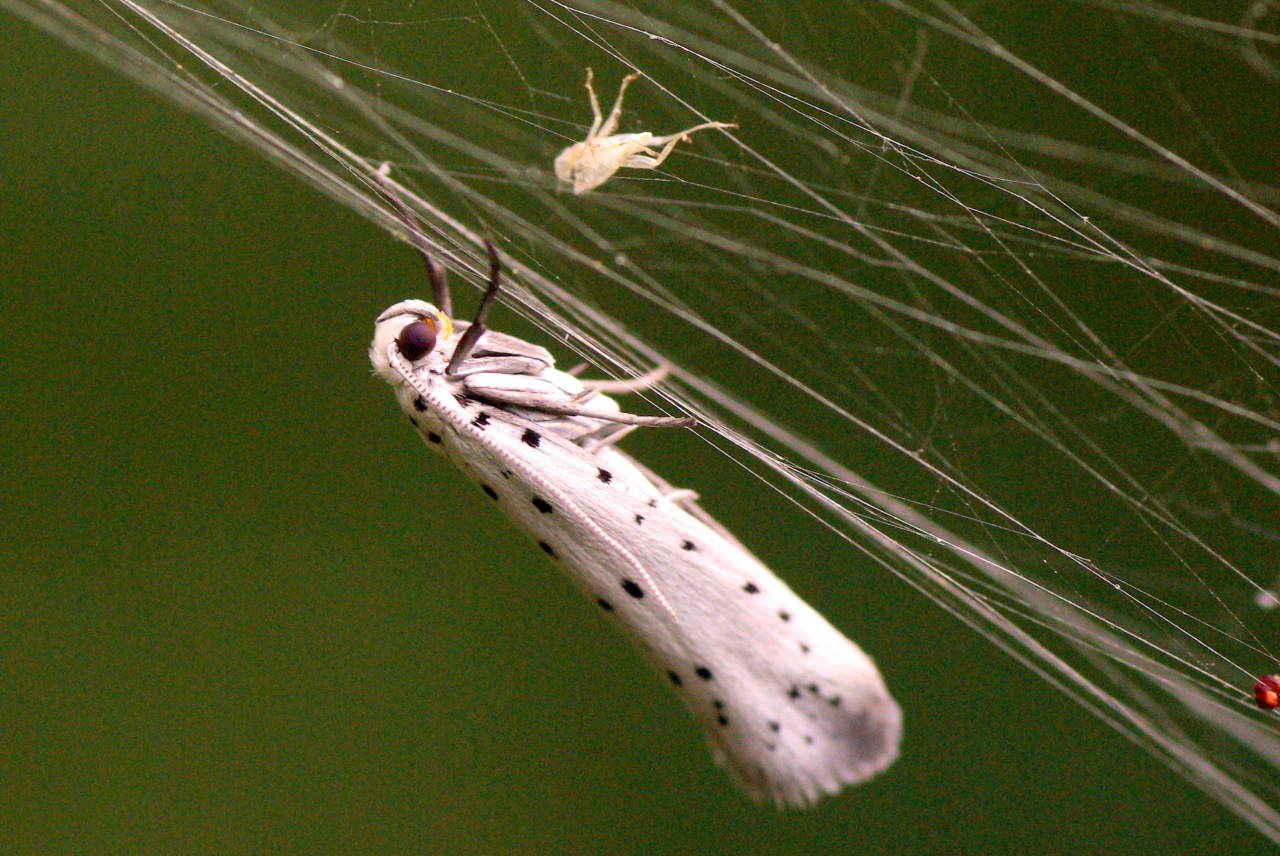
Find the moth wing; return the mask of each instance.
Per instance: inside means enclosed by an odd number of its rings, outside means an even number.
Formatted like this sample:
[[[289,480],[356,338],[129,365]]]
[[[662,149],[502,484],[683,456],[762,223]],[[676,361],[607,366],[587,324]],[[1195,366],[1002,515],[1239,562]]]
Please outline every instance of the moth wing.
[[[472,352],[474,357],[497,356],[517,356],[529,358],[542,363],[548,367],[554,366],[554,358],[547,349],[514,336],[487,329],[476,343]],[[470,326],[468,322],[454,322],[457,328],[461,333]]]
[[[530,375],[554,368],[554,358],[546,349],[511,335],[486,330],[475,343],[469,356],[458,368],[456,375],[465,376],[483,372],[516,375]],[[461,334],[471,326],[468,322],[454,322],[456,334],[450,341],[454,347],[462,339]],[[452,349],[441,355],[445,363],[452,355]]]
[[[647,468],[610,445],[590,454],[556,437],[567,448],[555,456],[554,477],[577,490],[581,510],[615,538],[648,569],[648,581],[672,608],[672,615],[656,607],[651,598],[625,603],[610,611],[640,639],[648,657],[672,679],[689,708],[704,727],[713,755],[754,798],[769,798],[782,805],[806,805],[884,770],[897,756],[902,716],[871,659],[730,536],[702,509],[696,517],[685,509],[687,502],[665,499],[662,479],[652,480]],[[607,591],[618,591],[618,574],[627,570],[607,557],[607,545],[594,545],[586,568],[576,569]]]
[[[730,531],[699,506],[696,500],[691,496],[679,496],[671,500],[674,504],[710,528],[727,541],[747,553],[751,553]],[[680,489],[676,488],[640,462],[621,450],[614,448],[613,452],[654,485],[665,496],[680,493]]]
[[[896,757],[902,717],[871,660],[689,500],[666,497],[670,486],[610,444],[588,450],[572,439],[603,424],[586,416],[538,422],[505,405],[454,397],[467,387],[429,372],[421,379],[441,390],[429,398],[444,430],[434,439],[475,481],[610,617],[619,621],[639,642],[647,657],[665,672],[705,731],[713,755],[752,796],[799,807],[876,774]],[[567,398],[559,373],[546,368],[547,377],[487,378],[481,372],[462,380],[508,391],[538,388]],[[411,394],[402,397],[402,405],[413,419],[419,403]]]
[[[530,399],[543,399],[548,405],[563,406],[572,404],[574,394],[582,392],[582,385],[576,378],[560,372],[541,374],[513,374],[497,371],[486,371],[470,374],[464,378],[464,388],[467,394],[489,398],[501,403],[519,401],[522,407]]]

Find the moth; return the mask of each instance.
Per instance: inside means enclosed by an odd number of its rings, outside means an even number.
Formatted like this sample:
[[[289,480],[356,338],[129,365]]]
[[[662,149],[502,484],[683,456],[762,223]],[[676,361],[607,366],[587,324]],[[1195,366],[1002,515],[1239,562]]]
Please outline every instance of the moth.
[[[713,757],[752,798],[800,808],[882,771],[897,757],[902,715],[871,659],[786,586],[725,529],[701,509],[690,491],[675,489],[617,447],[618,441],[639,426],[679,427],[692,420],[627,414],[607,392],[641,388],[652,382],[585,381],[556,368],[552,355],[541,346],[487,329],[485,319],[500,287],[500,257],[489,243],[490,278],[474,322],[451,319],[444,269],[419,245],[432,280],[435,303],[406,299],[378,315],[369,355],[376,373],[392,386],[400,407],[428,447],[449,459],[586,594],[604,616],[632,638],[703,727]]]
[[[624,94],[629,84],[640,76],[633,73],[623,79],[614,105],[606,120],[602,115],[597,97],[593,88],[593,73],[588,67],[586,85],[593,114],[593,121],[585,140],[565,148],[554,161],[554,169],[558,180],[572,185],[574,194],[582,194],[604,184],[619,168],[655,169],[663,163],[678,142],[689,139],[689,135],[699,130],[736,128],[735,124],[716,122],[704,123],[671,135],[656,136],[649,132],[615,134],[621,115]]]

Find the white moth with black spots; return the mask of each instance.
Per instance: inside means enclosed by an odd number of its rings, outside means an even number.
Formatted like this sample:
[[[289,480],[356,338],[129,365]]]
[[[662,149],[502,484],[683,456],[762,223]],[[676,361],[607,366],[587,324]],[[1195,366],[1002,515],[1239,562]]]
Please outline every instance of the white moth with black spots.
[[[474,323],[452,321],[443,269],[418,244],[433,279],[436,305],[413,299],[393,305],[379,316],[369,354],[376,372],[393,386],[400,405],[427,444],[454,462],[614,621],[634,638],[704,726],[713,756],[752,797],[800,807],[882,771],[897,757],[902,716],[871,659],[800,598],[699,507],[690,491],[674,490],[613,444],[637,425],[691,425],[691,420],[643,417],[622,413],[616,401],[601,392],[644,388],[653,378],[631,383],[587,382],[554,368],[553,357],[542,347],[484,328],[484,318],[499,288],[499,262],[490,244],[491,280]]]

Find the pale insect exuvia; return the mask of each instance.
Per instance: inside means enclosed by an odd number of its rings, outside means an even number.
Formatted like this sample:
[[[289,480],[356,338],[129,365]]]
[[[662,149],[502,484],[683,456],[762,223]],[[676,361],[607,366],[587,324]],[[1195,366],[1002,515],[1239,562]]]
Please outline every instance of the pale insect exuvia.
[[[635,73],[627,75],[622,81],[617,98],[607,118],[603,117],[592,83],[592,70],[588,67],[586,83],[594,120],[585,140],[567,147],[555,158],[554,167],[557,179],[572,185],[575,194],[580,194],[602,185],[620,168],[655,169],[667,158],[677,143],[699,130],[736,128],[736,124],[716,122],[704,123],[674,134],[659,137],[647,132],[624,134],[614,134],[619,122],[625,92],[629,84],[640,76]],[[660,151],[655,151],[656,146],[664,146]]]
[[[602,613],[635,638],[646,657],[660,670],[704,728],[713,756],[752,797],[800,807],[880,772],[896,758],[902,717],[871,659],[800,598],[697,505],[693,493],[672,488],[614,445],[637,425],[681,426],[692,420],[628,415],[603,390],[643,389],[659,377],[630,382],[584,381],[554,368],[553,357],[542,347],[487,329],[483,322],[499,288],[499,258],[489,243],[490,281],[472,323],[451,320],[444,268],[426,253],[420,232],[414,238],[430,272],[437,305],[418,300],[399,302],[379,315],[369,354],[376,372],[394,387],[400,406],[428,445],[454,462],[597,604]]]

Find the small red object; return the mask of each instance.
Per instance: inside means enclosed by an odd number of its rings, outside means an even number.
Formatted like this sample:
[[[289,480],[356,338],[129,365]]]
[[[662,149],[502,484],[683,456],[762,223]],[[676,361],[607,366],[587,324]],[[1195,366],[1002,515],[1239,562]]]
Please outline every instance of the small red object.
[[[1255,700],[1258,707],[1265,710],[1273,710],[1280,706],[1280,675],[1269,675],[1258,678],[1253,687]]]

